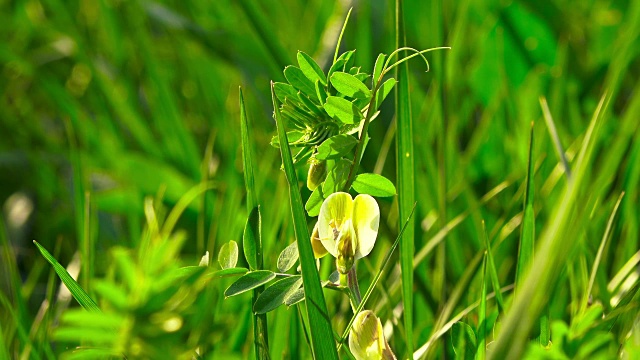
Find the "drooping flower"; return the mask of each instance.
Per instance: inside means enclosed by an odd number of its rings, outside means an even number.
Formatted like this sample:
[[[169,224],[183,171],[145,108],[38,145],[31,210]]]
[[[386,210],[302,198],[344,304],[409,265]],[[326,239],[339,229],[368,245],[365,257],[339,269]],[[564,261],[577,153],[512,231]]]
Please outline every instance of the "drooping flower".
[[[371,310],[365,310],[358,313],[350,330],[349,339],[349,349],[357,360],[395,360],[396,358],[384,337],[383,330],[381,323],[377,316]]]
[[[329,196],[323,203],[320,210],[317,226],[319,238],[327,251],[337,259],[337,269],[342,274],[347,274],[352,267],[355,260],[362,258],[370,253],[375,243],[378,231],[380,215],[379,207],[374,198],[369,195],[361,194],[352,199],[350,194],[343,192],[337,192]]]

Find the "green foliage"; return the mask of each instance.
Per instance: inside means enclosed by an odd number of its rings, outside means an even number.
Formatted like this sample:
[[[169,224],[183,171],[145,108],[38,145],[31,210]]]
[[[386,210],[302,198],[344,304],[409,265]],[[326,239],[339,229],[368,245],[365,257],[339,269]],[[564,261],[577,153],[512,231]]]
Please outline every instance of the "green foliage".
[[[569,1],[453,2],[400,1],[355,2],[351,11],[335,0],[282,0],[276,7],[260,1],[40,1],[2,2],[0,101],[0,358],[31,359],[85,358],[294,359],[321,358],[337,346],[341,358],[354,359],[348,347],[348,332],[359,310],[371,310],[383,323],[385,338],[398,359],[483,358],[557,358],[640,358],[638,277],[640,225],[640,108],[639,73],[640,3],[626,0],[583,4]],[[324,199],[338,191],[375,195],[381,214],[375,247],[367,257],[357,260],[352,274],[340,279],[333,256],[315,259],[307,244]],[[271,280],[226,299],[224,290],[262,274]],[[450,51],[417,50],[405,47],[451,46]],[[276,105],[272,105],[269,80],[273,80]],[[291,168],[281,156],[291,154]],[[322,298],[327,312],[318,311]]]

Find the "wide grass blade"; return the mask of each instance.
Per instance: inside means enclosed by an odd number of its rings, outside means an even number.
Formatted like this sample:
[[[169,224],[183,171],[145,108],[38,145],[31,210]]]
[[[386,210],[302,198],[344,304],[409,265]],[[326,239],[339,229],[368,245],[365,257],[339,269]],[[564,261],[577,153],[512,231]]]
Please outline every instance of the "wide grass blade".
[[[305,290],[306,307],[309,323],[314,327],[310,334],[314,359],[338,359],[335,343],[333,339],[333,334],[316,264],[311,245],[304,207],[298,186],[298,181],[293,162],[283,121],[281,117],[272,82],[271,84],[274,113],[278,132],[282,160],[289,187],[290,202],[295,235],[298,246],[304,286]]]
[[[246,259],[252,259],[254,263],[249,265],[260,271],[263,267],[263,256],[261,236],[261,225],[259,207],[258,195],[255,188],[255,180],[253,140],[249,121],[246,112],[242,89],[240,87],[239,92],[241,127],[242,150],[244,177],[247,195],[247,210],[249,217],[245,230],[243,240],[243,247]],[[269,359],[268,328],[266,314],[253,314],[255,354],[258,359]],[[265,286],[261,286],[254,289],[252,299],[252,303],[256,302]]]
[[[398,82],[395,93],[397,127],[396,134],[397,181],[399,212],[399,219],[408,219],[412,207],[415,202],[415,185],[413,139],[413,125],[412,121],[409,91],[409,78],[408,65],[405,61],[396,68],[396,78]],[[413,353],[413,270],[414,238],[415,232],[413,219],[409,219],[409,224],[400,241],[400,261],[402,276],[402,296],[404,307],[404,325],[406,336],[407,353]],[[396,0],[396,47],[401,49],[405,44],[404,19],[402,0]]]
[[[36,241],[33,241],[43,256],[53,267],[55,271],[69,290],[72,295],[81,306],[89,311],[101,311],[96,303],[81,286],[77,283],[60,263],[43,247]]]

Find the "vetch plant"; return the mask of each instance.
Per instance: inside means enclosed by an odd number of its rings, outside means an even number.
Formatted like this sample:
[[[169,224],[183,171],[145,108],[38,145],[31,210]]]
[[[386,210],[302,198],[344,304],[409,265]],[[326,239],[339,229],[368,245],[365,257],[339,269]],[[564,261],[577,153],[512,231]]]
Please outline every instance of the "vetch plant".
[[[397,83],[394,78],[386,78],[392,68],[413,57],[420,56],[428,66],[424,53],[438,48],[421,51],[410,48],[398,48],[388,57],[384,54],[378,55],[371,76],[354,64],[354,49],[338,56],[338,42],[333,63],[327,73],[304,51],[297,54],[298,66],[287,66],[283,72],[288,83],[272,83],[272,97],[278,133],[270,143],[281,150],[282,163],[288,182],[296,241],[285,248],[278,257],[277,272],[266,270],[267,266],[250,266],[251,270],[226,289],[225,296],[231,297],[254,289],[253,312],[258,315],[271,311],[284,304],[290,307],[308,299],[313,306],[306,306],[307,317],[301,317],[304,327],[312,327],[310,344],[317,358],[336,358],[336,349],[332,339],[332,327],[321,286],[347,295],[355,317],[345,331],[348,335],[351,324],[356,324],[350,342],[356,350],[353,355],[360,359],[380,358],[391,359],[395,358],[382,335],[380,322],[373,312],[362,310],[399,240],[394,243],[363,298],[360,293],[355,261],[371,253],[376,241],[380,218],[380,209],[374,197],[390,197],[397,193],[393,183],[382,175],[370,173],[358,173],[360,162],[369,138],[368,126],[379,114],[378,108]],[[259,217],[252,210],[245,233],[244,246],[261,243]],[[319,277],[317,260],[329,253],[335,258],[337,271],[323,282]],[[303,207],[295,168],[308,165],[306,185],[312,193]],[[310,235],[307,223],[307,216],[318,217]],[[398,60],[392,61],[402,50],[414,53]],[[301,274],[288,274],[299,260]],[[347,338],[344,334],[338,341],[340,349]],[[256,338],[267,337],[258,330],[254,331]],[[245,117],[244,104],[241,97],[241,114]],[[247,233],[255,239],[247,243]],[[250,136],[243,136],[243,143],[249,140]],[[245,159],[245,167],[252,162]],[[350,191],[357,193],[354,199]],[[256,263],[247,258],[249,264]]]

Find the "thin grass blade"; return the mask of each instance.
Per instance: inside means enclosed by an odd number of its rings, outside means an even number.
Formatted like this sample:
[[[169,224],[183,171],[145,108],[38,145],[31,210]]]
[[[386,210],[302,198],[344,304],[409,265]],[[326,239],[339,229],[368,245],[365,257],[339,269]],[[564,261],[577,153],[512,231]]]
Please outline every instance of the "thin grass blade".
[[[404,325],[406,336],[407,353],[413,353],[413,267],[414,241],[414,221],[408,216],[415,201],[415,185],[413,139],[413,125],[412,121],[409,91],[409,79],[408,64],[405,62],[397,67],[395,76],[398,81],[395,94],[397,128],[396,132],[397,180],[399,212],[399,219],[411,219],[400,242],[400,261],[402,276],[402,296],[404,307]],[[405,43],[404,18],[402,0],[396,0],[396,48],[402,48]]]
[[[293,162],[283,121],[279,109],[272,82],[272,100],[279,138],[282,160],[289,187],[290,202],[295,236],[298,244],[302,274],[305,291],[305,300],[308,318],[314,329],[311,334],[312,351],[315,359],[339,359],[333,339],[333,333],[325,301],[315,260],[311,246],[310,235],[307,226],[304,207],[298,186],[298,181]]]
[[[245,230],[243,238],[243,248],[245,252],[245,258],[254,260],[254,264],[249,264],[259,270],[263,269],[263,259],[261,235],[261,226],[258,195],[255,188],[255,180],[253,139],[249,120],[246,111],[242,89],[240,88],[239,93],[243,166],[245,183],[247,196],[247,210],[250,215]],[[259,359],[269,359],[268,326],[266,314],[252,314],[253,318],[254,332],[254,342],[256,357]],[[263,285],[253,290],[252,303],[255,303],[264,289]],[[257,214],[257,220],[254,219],[254,214]]]
[[[85,310],[99,312],[100,310],[97,304],[81,286],[77,283],[60,263],[42,246],[35,240],[33,241],[43,256],[53,267],[55,271],[69,290],[72,295]]]

